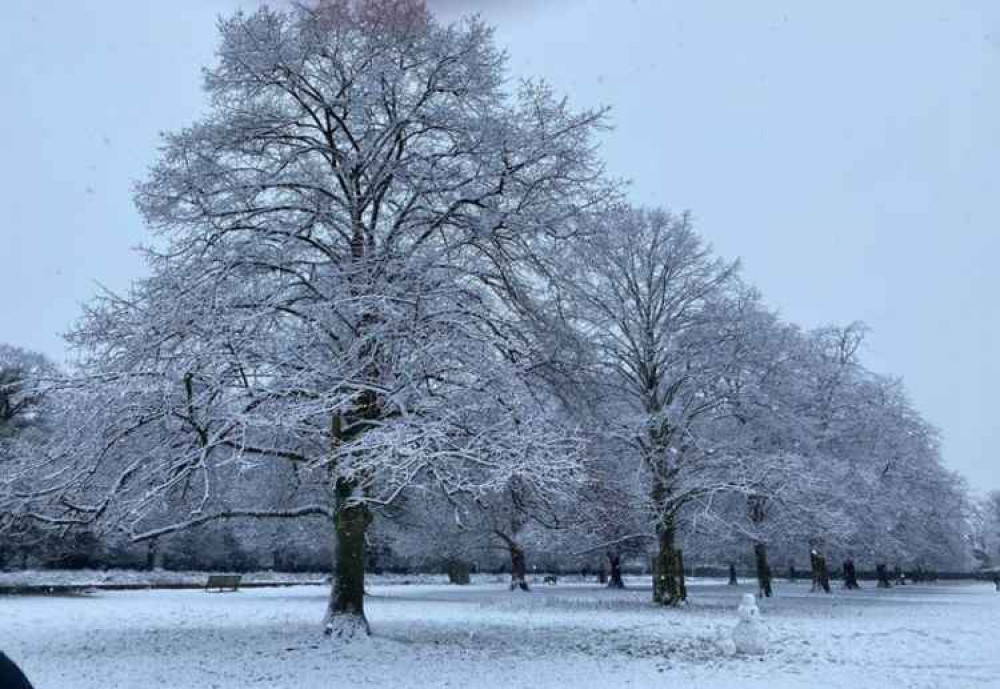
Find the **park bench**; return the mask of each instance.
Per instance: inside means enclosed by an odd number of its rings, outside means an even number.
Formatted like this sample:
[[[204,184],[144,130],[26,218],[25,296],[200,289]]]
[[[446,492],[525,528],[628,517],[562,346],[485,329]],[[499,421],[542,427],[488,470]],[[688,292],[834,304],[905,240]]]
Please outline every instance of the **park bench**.
[[[235,592],[238,591],[241,580],[241,575],[209,575],[205,588],[206,593],[214,589],[218,592],[222,592],[227,590]]]

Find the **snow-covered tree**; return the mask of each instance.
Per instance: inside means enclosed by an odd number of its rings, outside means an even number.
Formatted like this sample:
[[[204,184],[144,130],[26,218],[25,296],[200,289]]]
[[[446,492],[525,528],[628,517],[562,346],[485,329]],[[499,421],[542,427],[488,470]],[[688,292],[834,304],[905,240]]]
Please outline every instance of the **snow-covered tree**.
[[[41,427],[45,421],[44,397],[39,386],[33,384],[33,381],[41,377],[53,377],[58,374],[56,365],[42,354],[0,343],[0,443],[28,429]]]
[[[8,548],[19,548],[26,553],[31,545],[44,540],[44,535],[38,532],[38,525],[21,508],[24,483],[23,479],[32,457],[51,432],[56,403],[50,395],[46,395],[41,381],[54,378],[59,375],[57,367],[45,355],[0,343],[0,532]]]
[[[525,82],[514,95],[505,90],[504,58],[494,45],[491,30],[475,18],[444,27],[416,0],[330,1],[237,15],[222,22],[218,64],[204,73],[212,110],[200,122],[165,137],[160,159],[137,191],[138,206],[157,239],[147,252],[151,275],[123,296],[104,295],[71,338],[81,357],[73,424],[63,446],[49,450],[72,480],[38,488],[38,494],[59,495],[59,519],[124,519],[138,540],[221,518],[326,515],[335,523],[337,556],[326,631],[348,636],[367,628],[363,602],[365,535],[373,513],[418,485],[434,484],[446,494],[490,495],[517,480],[538,493],[561,489],[574,466],[572,444],[534,394],[512,341],[511,292],[539,280],[537,256],[560,242],[613,191],[603,180],[592,137],[603,124],[602,111],[574,112],[543,85]],[[281,462],[297,488],[279,499],[240,487],[245,478]]]
[[[808,516],[810,550],[837,552],[847,560],[862,556],[880,571],[887,572],[889,563],[904,564],[928,559],[928,543],[935,542],[941,556],[953,558],[959,536],[964,490],[942,466],[937,433],[917,412],[907,398],[901,382],[866,370],[861,364],[859,355],[866,329],[857,323],[841,328],[827,327],[808,334],[809,353],[804,370],[807,391],[800,411],[813,439],[806,454],[806,475],[815,483],[811,503],[823,509],[802,512]]]
[[[719,468],[710,449],[701,445],[696,425],[725,403],[725,391],[719,384],[729,351],[724,302],[736,284],[736,265],[717,259],[693,229],[689,216],[620,205],[595,218],[590,242],[576,244],[566,261],[569,266],[565,286],[567,319],[591,348],[591,366],[596,384],[601,386],[598,432],[620,439],[622,471],[640,471],[644,477],[644,492],[657,544],[654,600],[665,605],[677,604],[685,597],[676,543],[678,513],[689,500],[718,486]]]
[[[966,539],[971,549],[973,558],[978,566],[983,568],[995,567],[1000,560],[1000,491],[994,491],[987,496],[969,501],[966,518]]]
[[[603,559],[599,569],[608,568],[608,588],[625,588],[621,567],[629,558],[640,557],[645,558],[654,539],[654,522],[646,508],[645,483],[639,471],[631,470],[613,453],[621,443],[607,443],[596,437],[591,445],[586,466],[586,480],[577,495],[576,508],[573,512],[571,552]]]
[[[716,534],[726,525],[751,544],[761,596],[770,596],[772,579],[768,551],[771,542],[796,528],[796,523],[814,500],[813,485],[803,457],[809,446],[809,430],[800,413],[802,398],[802,338],[799,329],[785,323],[761,304],[757,294],[751,290],[732,302],[730,327],[733,331],[731,363],[721,374],[728,402],[717,416],[712,435],[714,451],[728,457],[729,492],[740,495],[735,502],[728,496],[707,495],[693,514]],[[711,525],[716,518],[724,524]]]

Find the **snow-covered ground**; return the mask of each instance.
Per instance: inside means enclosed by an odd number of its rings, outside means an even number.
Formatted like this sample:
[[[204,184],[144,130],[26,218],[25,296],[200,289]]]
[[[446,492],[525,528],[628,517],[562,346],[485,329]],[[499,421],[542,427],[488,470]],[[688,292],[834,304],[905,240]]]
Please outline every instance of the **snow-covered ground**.
[[[219,594],[188,590],[103,592],[65,597],[0,597],[0,648],[20,663],[38,689],[143,688],[164,687],[329,689],[333,687],[594,689],[632,687],[739,688],[835,687],[866,688],[1000,687],[1000,595],[984,583],[926,585],[826,595],[809,594],[806,584],[779,584],[777,597],[759,605],[771,643],[764,657],[741,657],[727,652],[724,639],[736,620],[736,607],[747,588],[702,581],[691,586],[692,605],[682,610],[654,609],[649,602],[648,580],[633,579],[627,592],[608,591],[593,584],[538,585],[531,593],[509,592],[499,583],[481,581],[465,588],[423,583],[405,585],[375,581],[368,603],[374,638],[344,646],[319,635],[327,591],[318,587],[259,589]]]

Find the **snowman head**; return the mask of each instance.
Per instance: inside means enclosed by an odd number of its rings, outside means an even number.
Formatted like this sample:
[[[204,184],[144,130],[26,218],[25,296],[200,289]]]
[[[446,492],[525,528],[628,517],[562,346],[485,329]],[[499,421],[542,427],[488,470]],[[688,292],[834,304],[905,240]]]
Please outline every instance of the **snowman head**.
[[[744,594],[740,606],[739,604],[738,612],[741,619],[753,619],[759,617],[759,610],[756,604],[756,600],[754,594]]]

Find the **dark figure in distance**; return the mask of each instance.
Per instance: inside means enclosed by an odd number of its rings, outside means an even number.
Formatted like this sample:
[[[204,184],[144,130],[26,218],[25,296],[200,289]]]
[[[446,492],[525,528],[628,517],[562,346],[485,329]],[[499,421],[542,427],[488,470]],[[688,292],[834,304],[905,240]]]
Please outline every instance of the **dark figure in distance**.
[[[16,664],[0,650],[0,688],[5,689],[34,689]]]
[[[997,592],[1000,592],[1000,571],[993,573],[992,580],[995,586]]]

